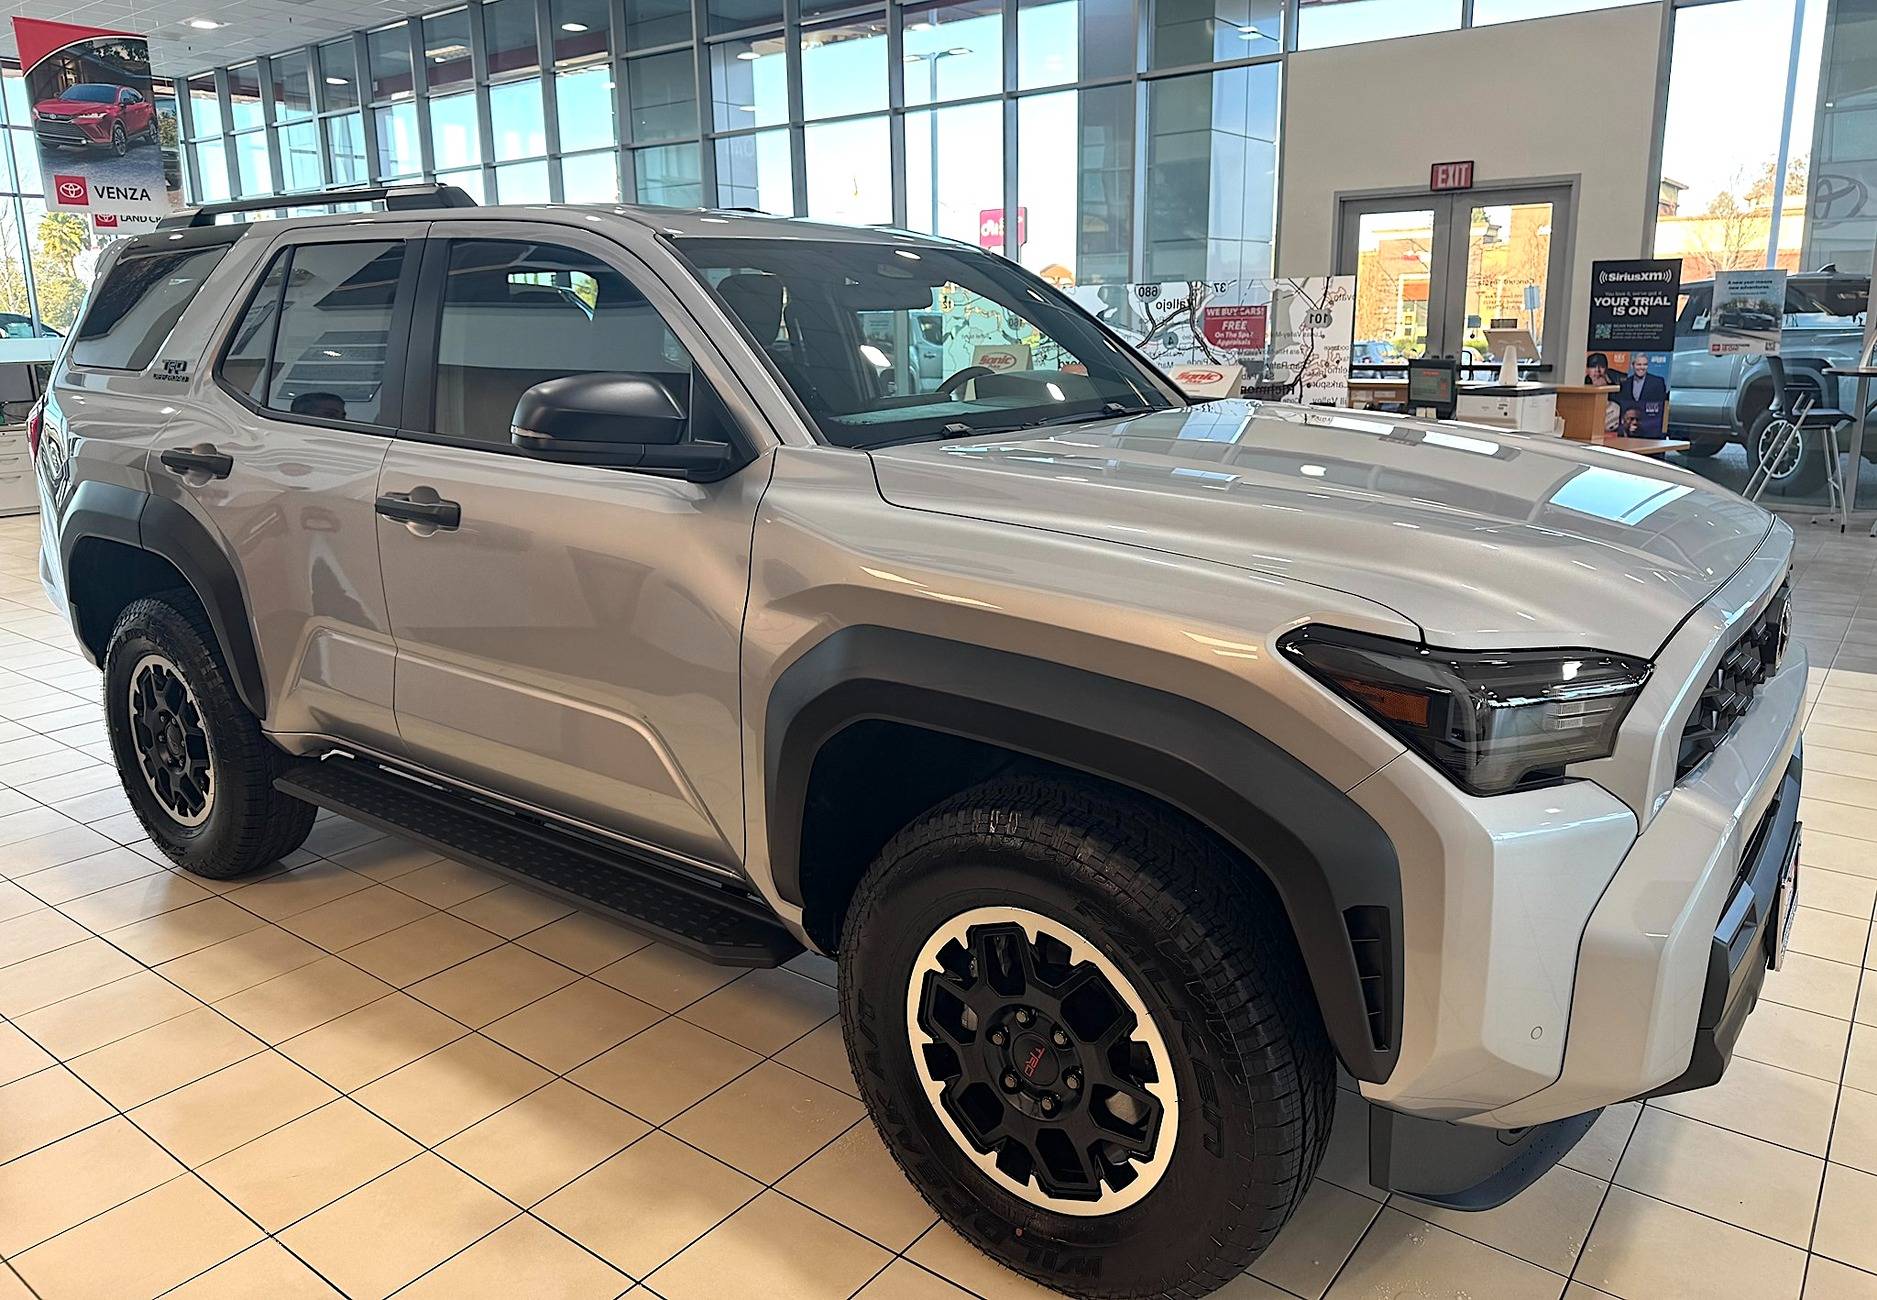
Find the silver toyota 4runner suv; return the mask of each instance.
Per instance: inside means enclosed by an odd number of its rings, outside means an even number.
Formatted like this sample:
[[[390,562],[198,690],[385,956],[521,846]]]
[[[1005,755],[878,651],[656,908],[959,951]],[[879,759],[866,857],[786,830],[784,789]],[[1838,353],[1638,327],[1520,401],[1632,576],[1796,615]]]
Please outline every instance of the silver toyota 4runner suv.
[[[217,879],[260,870],[298,846],[323,806],[609,912],[719,963],[768,966],[809,948],[836,956],[848,1055],[875,1122],[908,1177],[957,1230],[1015,1271],[1083,1296],[1200,1296],[1232,1280],[1280,1233],[1323,1158],[1341,1066],[1368,1109],[1372,1180],[1458,1209],[1496,1206],[1550,1168],[1607,1105],[1718,1080],[1793,915],[1805,657],[1787,641],[1791,530],[1751,504],[1676,469],[1561,441],[1344,411],[1229,401],[1198,405],[1042,279],[978,249],[928,237],[722,212],[551,206],[483,209],[436,187],[372,193],[387,210],[225,225],[210,208],[112,245],[34,422],[47,588],[98,663],[122,782],[153,841],[184,869]],[[940,317],[948,374],[916,364]]]

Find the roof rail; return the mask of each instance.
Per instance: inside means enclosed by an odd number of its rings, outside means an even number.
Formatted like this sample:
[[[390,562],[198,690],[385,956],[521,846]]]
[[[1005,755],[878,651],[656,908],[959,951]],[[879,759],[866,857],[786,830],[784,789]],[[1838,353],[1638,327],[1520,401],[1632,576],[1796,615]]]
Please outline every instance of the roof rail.
[[[234,213],[376,201],[382,203],[386,211],[398,211],[477,206],[475,199],[460,187],[444,184],[414,184],[408,185],[332,189],[313,193],[281,195],[209,204],[161,218],[157,224],[158,231],[213,226],[218,217]]]

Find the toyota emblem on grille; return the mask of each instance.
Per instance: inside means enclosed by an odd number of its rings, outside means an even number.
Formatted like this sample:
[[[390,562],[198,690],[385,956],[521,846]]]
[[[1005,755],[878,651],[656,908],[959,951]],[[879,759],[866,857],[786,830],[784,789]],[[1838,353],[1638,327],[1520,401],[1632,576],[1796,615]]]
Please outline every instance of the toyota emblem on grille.
[[[1790,599],[1785,599],[1781,605],[1771,670],[1776,671],[1782,664],[1790,643],[1792,632],[1792,608]]]

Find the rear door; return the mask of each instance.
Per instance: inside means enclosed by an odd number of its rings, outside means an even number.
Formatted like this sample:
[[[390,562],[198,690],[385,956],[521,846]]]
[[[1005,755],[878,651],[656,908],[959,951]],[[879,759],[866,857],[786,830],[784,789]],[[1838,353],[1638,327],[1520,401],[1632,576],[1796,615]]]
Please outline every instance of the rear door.
[[[331,736],[376,749],[396,750],[397,734],[391,707],[395,651],[383,594],[373,504],[391,433],[401,419],[403,362],[424,222],[385,222],[288,230],[252,268],[195,384],[195,398],[165,427],[152,446],[148,470],[154,491],[175,500],[209,526],[233,556],[255,628],[271,731]]]
[[[769,470],[746,426],[735,425],[717,397],[735,380],[710,340],[648,267],[610,240],[572,227],[465,219],[432,226],[411,349],[410,417],[383,469],[381,492],[457,506],[453,526],[378,519],[386,594],[397,645],[397,721],[410,756],[435,772],[605,830],[734,869],[743,848],[738,656],[755,514]],[[615,468],[548,462],[516,451],[510,440],[511,417],[521,393],[545,379],[593,371],[655,373],[688,398],[693,440],[739,442],[750,462],[726,478],[705,484]]]

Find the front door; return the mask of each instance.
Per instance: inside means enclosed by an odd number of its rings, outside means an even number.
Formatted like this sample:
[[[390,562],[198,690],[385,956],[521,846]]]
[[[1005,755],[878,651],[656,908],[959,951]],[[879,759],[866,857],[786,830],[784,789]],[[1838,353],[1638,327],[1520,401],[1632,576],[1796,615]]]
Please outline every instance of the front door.
[[[413,328],[412,392],[418,413],[384,464],[379,492],[456,504],[454,527],[381,516],[377,524],[391,619],[397,641],[396,712],[407,753],[436,772],[594,826],[733,868],[743,845],[738,655],[754,516],[769,470],[764,458],[715,483],[535,459],[510,445],[511,418],[521,393],[546,379],[590,371],[652,372],[689,396],[693,438],[735,440],[710,393],[727,377],[699,331],[660,284],[616,244],[584,232],[483,222],[438,223],[428,248],[419,300],[439,305]]]
[[[1570,347],[1564,333],[1570,270],[1572,202],[1568,186],[1530,186],[1435,194],[1343,199],[1339,216],[1337,270],[1356,277],[1355,363],[1359,369],[1424,356],[1451,356],[1480,365],[1499,360],[1485,334],[1497,321],[1530,331],[1540,346],[1540,357],[1520,356],[1521,362],[1555,362],[1552,379],[1576,381],[1564,363]]]

